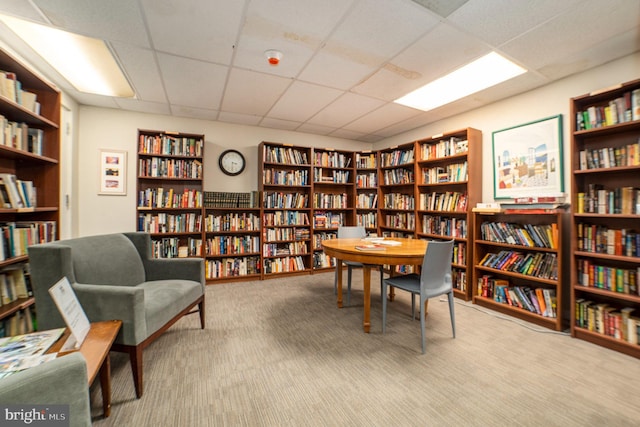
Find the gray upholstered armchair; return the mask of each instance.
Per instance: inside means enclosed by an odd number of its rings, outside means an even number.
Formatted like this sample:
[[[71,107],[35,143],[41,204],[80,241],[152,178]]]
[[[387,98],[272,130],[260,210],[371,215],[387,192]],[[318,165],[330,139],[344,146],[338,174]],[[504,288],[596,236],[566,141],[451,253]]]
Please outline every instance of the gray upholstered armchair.
[[[166,259],[153,259],[152,254],[152,245],[149,233],[116,233],[64,240],[29,247],[30,271],[35,300],[39,330],[50,329],[64,326],[64,322],[47,290],[64,276],[68,278],[82,306],[91,322],[115,319],[123,320],[122,329],[117,337],[112,350],[129,353],[137,398],[143,395],[143,349],[185,314],[199,311],[201,329],[205,326],[204,289],[205,285],[203,260],[194,258]]]

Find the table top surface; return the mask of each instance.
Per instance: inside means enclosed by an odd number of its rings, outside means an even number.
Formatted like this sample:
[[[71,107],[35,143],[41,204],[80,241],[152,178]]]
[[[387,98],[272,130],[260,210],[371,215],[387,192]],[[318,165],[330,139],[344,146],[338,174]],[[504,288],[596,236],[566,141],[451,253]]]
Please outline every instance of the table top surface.
[[[370,244],[373,242],[358,238],[340,238],[325,240],[321,243],[326,254],[344,260],[374,264],[407,264],[422,260],[426,251],[428,241],[420,239],[400,238],[388,238],[384,240],[400,242],[398,246],[382,245],[384,249],[370,250],[360,250],[355,247]]]

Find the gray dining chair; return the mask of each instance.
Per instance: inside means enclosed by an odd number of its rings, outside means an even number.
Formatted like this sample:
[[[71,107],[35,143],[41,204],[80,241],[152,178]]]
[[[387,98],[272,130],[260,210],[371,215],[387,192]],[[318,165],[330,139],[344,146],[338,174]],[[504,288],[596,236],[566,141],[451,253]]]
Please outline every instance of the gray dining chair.
[[[454,339],[455,332],[454,297],[452,283],[451,262],[454,241],[429,241],[423,261],[420,274],[413,274],[391,277],[383,280],[382,291],[385,296],[388,285],[411,293],[412,321],[415,317],[415,296],[420,295],[420,314],[422,353],[426,352],[425,328],[426,300],[446,294],[448,298],[450,317]],[[386,332],[387,298],[382,298],[382,333]]]
[[[362,226],[339,226],[337,233],[337,238],[362,238],[366,237],[366,229]],[[352,270],[355,268],[362,268],[364,264],[350,261],[342,261],[347,267],[347,305],[350,305],[350,298],[352,279]],[[336,265],[334,281],[334,294],[337,294],[338,268]],[[380,276],[381,295],[385,295],[382,292],[382,286],[384,266],[379,266]]]

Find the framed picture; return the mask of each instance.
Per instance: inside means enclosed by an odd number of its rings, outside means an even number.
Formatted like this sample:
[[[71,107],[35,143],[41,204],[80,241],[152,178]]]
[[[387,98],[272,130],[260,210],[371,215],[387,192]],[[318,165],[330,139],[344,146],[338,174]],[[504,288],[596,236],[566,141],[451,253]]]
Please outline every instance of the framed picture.
[[[563,172],[562,139],[562,114],[521,125],[493,132],[492,136],[493,150],[494,198],[499,199],[540,196],[562,196],[564,191]]]
[[[127,151],[100,149],[100,187],[99,194],[106,195],[126,195],[126,179],[127,155]]]

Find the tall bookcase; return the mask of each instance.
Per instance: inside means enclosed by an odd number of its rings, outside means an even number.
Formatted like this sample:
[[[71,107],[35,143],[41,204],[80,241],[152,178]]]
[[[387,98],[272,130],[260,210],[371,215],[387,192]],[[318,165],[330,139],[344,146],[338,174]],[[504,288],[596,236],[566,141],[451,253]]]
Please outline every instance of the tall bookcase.
[[[417,201],[416,218],[416,233],[419,238],[444,240],[453,238],[455,242],[452,263],[452,269],[455,295],[466,300],[471,299],[471,287],[470,280],[473,255],[473,247],[469,238],[472,207],[482,200],[482,135],[480,130],[468,128],[416,141],[416,197]]]
[[[294,274],[310,272],[312,268],[312,216],[311,204],[312,184],[311,148],[268,142],[262,142],[259,147],[259,189],[262,195],[262,276],[266,278],[284,274]]]
[[[577,97],[571,99],[571,143],[572,203],[574,210],[572,215],[571,270],[571,329],[572,336],[639,358],[638,329],[640,322],[640,298],[638,281],[640,267],[640,79],[610,89]]]
[[[355,216],[355,225],[363,226],[368,233],[378,233],[378,152],[365,151],[355,153]]]
[[[160,258],[191,257],[202,257],[203,229],[203,171],[204,135],[150,130],[138,130],[137,189],[137,230],[151,233],[154,256]]]
[[[2,246],[0,252],[0,275],[6,275],[8,285],[0,290],[3,295],[0,308],[0,329],[6,336],[32,331],[31,307],[34,301],[29,292],[27,266],[27,245],[56,240],[58,236],[57,224],[59,220],[60,174],[59,158],[60,154],[60,119],[61,95],[57,88],[43,79],[37,74],[7,52],[0,50],[0,68],[7,83],[0,91],[0,171],[3,175],[3,192],[0,216]],[[14,275],[19,282],[13,287],[11,283]],[[11,189],[23,192],[23,196],[14,194]]]
[[[562,330],[567,305],[563,302],[565,294],[562,287],[567,278],[564,262],[567,245],[564,241],[567,213],[560,210],[529,213],[525,212],[510,212],[506,210],[500,213],[486,213],[474,212],[473,225],[473,302],[503,313],[555,330]]]
[[[313,268],[317,270],[335,268],[335,260],[323,253],[322,240],[336,238],[338,227],[342,225],[354,225],[354,152],[329,149],[313,149],[312,153],[313,161],[312,205],[313,213],[313,228],[312,232],[313,240]]]

